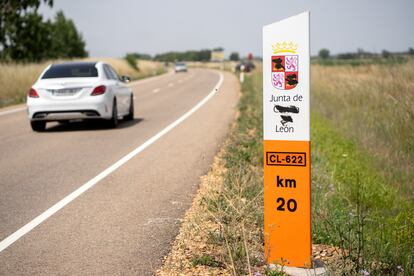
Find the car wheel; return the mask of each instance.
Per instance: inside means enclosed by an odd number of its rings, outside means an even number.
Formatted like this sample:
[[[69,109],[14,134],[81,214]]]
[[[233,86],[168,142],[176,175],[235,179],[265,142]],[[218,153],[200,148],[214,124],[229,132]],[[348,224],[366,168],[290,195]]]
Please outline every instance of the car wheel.
[[[42,121],[32,121],[30,122],[32,130],[37,132],[41,132],[45,130],[46,126],[46,122]]]
[[[113,103],[112,112],[112,116],[110,120],[109,121],[109,127],[114,128],[116,128],[118,124],[118,116],[116,100],[114,99]]]
[[[124,118],[124,119],[128,121],[133,120],[134,118],[134,104],[133,95],[131,95],[131,99],[130,104],[128,116],[127,114]]]

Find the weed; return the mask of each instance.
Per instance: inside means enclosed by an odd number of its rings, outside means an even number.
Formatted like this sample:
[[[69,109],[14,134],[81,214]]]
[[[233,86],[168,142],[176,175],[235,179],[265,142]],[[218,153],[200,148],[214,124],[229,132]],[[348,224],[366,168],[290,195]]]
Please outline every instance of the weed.
[[[192,261],[192,265],[195,266],[200,265],[212,267],[221,267],[224,265],[218,261],[213,257],[209,255],[201,255],[203,256],[193,258]]]
[[[266,275],[269,276],[286,276],[287,274],[282,271],[284,270],[271,270],[267,269],[266,271]]]

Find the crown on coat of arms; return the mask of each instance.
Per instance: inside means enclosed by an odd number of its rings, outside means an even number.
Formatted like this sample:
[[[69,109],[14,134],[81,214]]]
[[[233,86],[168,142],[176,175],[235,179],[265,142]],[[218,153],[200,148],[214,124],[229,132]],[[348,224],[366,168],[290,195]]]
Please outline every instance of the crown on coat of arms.
[[[296,53],[298,46],[297,44],[292,42],[288,42],[284,41],[285,42],[279,42],[277,43],[272,45],[273,53],[274,54],[282,53],[285,52],[292,53]]]

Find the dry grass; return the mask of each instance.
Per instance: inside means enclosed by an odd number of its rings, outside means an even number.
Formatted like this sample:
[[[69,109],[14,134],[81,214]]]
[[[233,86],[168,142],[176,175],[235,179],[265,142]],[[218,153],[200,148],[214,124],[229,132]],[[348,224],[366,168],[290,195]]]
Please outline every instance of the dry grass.
[[[220,225],[215,221],[211,219],[207,208],[203,203],[203,198],[216,193],[222,189],[223,176],[226,170],[223,164],[223,149],[216,157],[211,171],[207,175],[202,177],[199,189],[191,207],[186,213],[179,234],[175,240],[170,254],[165,258],[163,267],[157,271],[156,275],[160,276],[179,275],[230,275],[231,273],[224,265],[218,261],[226,254],[221,247],[216,244],[208,242],[211,235],[220,235]],[[208,260],[203,262],[202,260]]]
[[[21,103],[25,102],[26,96],[26,92],[35,81],[47,65],[54,62],[63,62],[61,61],[49,61],[41,63],[30,63],[26,64],[6,63],[8,64],[0,63],[0,107]],[[138,63],[139,71],[134,70],[125,60],[113,58],[87,58],[82,61],[96,61],[98,60],[106,62],[112,65],[120,75],[129,75],[133,80],[162,73],[164,69],[161,63],[141,60]]]
[[[410,60],[404,64],[348,66],[327,66],[313,65],[312,70],[312,108],[314,112],[319,113],[328,119],[346,136],[354,140],[360,148],[371,153],[386,177],[391,180],[395,186],[400,189],[402,194],[413,197],[414,160],[414,60]]]
[[[143,60],[137,60],[137,65],[140,71],[137,71],[128,64],[124,59],[108,58],[89,58],[85,60],[93,61],[97,61],[97,60],[105,62],[112,65],[119,75],[126,75],[130,76],[134,80],[143,78],[149,76],[156,75],[162,73],[164,69],[162,63],[153,61]]]
[[[38,77],[42,71],[47,65],[47,63],[37,64],[0,64],[0,107],[20,103],[25,101],[27,91],[30,87],[35,81]]]
[[[234,72],[235,68],[235,67],[238,63],[239,62],[231,61],[226,61],[222,63],[218,62],[187,62],[188,67],[193,68],[207,68],[212,69],[223,70],[227,71]]]

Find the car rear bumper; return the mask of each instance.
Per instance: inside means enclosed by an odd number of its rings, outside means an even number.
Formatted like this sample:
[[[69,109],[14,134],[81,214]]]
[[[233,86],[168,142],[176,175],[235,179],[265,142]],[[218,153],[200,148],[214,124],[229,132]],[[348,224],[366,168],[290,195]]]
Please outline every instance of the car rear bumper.
[[[181,72],[187,72],[187,68],[175,68],[175,71],[176,73]]]
[[[40,99],[29,99],[27,104],[28,116],[31,121],[55,121],[64,120],[87,119],[110,119],[112,115],[112,107],[106,104],[104,100],[96,99],[92,102],[66,101],[59,102],[51,101],[36,101]]]
[[[86,119],[100,119],[102,118],[100,114],[96,111],[94,110],[76,110],[71,111],[43,111],[34,113],[32,118],[30,119],[33,121],[56,121],[65,120]]]

